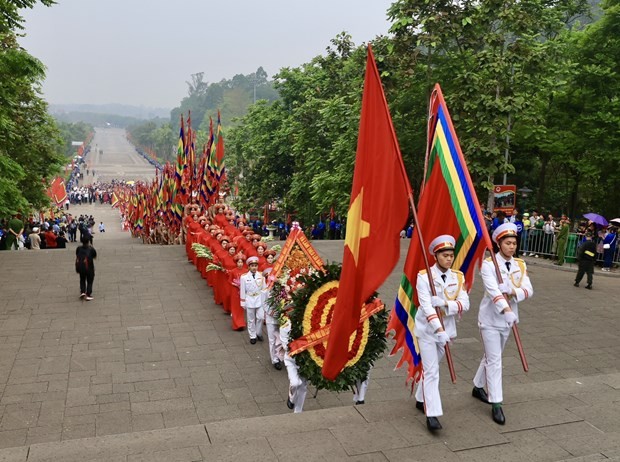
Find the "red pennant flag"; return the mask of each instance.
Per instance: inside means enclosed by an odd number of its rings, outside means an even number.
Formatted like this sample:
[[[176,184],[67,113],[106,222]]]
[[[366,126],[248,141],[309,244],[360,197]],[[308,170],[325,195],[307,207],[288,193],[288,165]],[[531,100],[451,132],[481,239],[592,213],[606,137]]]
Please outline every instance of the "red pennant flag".
[[[342,271],[322,373],[325,378],[334,380],[349,361],[349,338],[358,328],[362,306],[384,281],[397,263],[400,253],[400,233],[408,217],[408,196],[411,190],[406,175],[400,151],[371,47],[369,45],[364,87],[356,159],[348,217]]]
[[[60,177],[56,177],[52,182],[50,186],[47,191],[47,194],[58,207],[62,206],[67,198],[66,188],[64,180]]]

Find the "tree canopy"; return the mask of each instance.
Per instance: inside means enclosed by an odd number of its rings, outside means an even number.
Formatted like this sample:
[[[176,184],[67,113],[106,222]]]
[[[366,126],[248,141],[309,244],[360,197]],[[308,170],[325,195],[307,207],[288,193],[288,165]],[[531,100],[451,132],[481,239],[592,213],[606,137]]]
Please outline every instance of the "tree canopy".
[[[16,30],[23,29],[23,19],[19,14],[20,9],[33,7],[38,2],[33,0],[2,0],[0,4],[0,82],[0,217],[5,217],[19,212],[26,213],[40,208],[50,202],[45,195],[47,184],[58,171],[64,161],[62,155],[63,145],[54,121],[48,114],[46,101],[42,100],[40,86],[45,74],[45,69],[42,63],[19,46]],[[43,4],[49,6],[55,2],[48,0],[39,0]]]
[[[423,176],[429,94],[437,81],[441,84],[458,136],[480,197],[483,201],[493,184],[505,182],[534,190],[533,196],[519,201],[519,207],[575,216],[590,210],[617,216],[618,139],[620,126],[618,106],[620,65],[619,0],[592,1],[582,0],[448,0],[437,2],[422,0],[396,0],[386,13],[391,23],[390,35],[374,38],[373,47],[405,163],[415,192]],[[192,76],[187,96],[172,114],[168,151],[173,152],[180,114],[191,110],[193,127],[200,126],[199,139],[205,139],[209,116],[221,107],[226,131],[226,161],[230,183],[240,185],[236,204],[244,211],[276,202],[283,219],[288,213],[308,223],[333,211],[343,217],[347,211],[354,164],[365,61],[365,46],[356,46],[345,31],[334,38],[323,54],[298,67],[283,67],[270,83],[260,70],[250,76],[239,75],[216,84],[207,84],[202,73]],[[269,84],[270,97],[260,97],[263,84]],[[254,83],[258,81],[257,104],[253,104]],[[233,126],[226,124],[235,115]]]

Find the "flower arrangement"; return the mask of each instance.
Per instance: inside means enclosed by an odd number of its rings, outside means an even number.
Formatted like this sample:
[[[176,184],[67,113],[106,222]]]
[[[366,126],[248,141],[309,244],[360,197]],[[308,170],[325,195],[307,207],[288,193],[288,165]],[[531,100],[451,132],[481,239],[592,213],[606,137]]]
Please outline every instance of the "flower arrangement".
[[[338,287],[341,268],[340,264],[329,264],[321,271],[305,268],[292,269],[287,267],[280,278],[274,282],[269,303],[280,313],[281,319],[289,318],[291,322],[291,344],[301,338],[308,338],[331,323]],[[344,369],[334,381],[329,381],[322,376],[321,371],[325,354],[327,341],[308,347],[294,356],[302,376],[319,389],[323,388],[335,391],[350,390],[357,380],[365,380],[372,365],[383,353],[387,344],[385,333],[387,322],[387,312],[382,309],[361,322],[349,341],[349,357]],[[374,295],[367,303],[378,301]]]
[[[211,259],[214,258],[210,249],[204,245],[197,243],[193,243],[191,246],[193,251],[195,252],[197,257]]]

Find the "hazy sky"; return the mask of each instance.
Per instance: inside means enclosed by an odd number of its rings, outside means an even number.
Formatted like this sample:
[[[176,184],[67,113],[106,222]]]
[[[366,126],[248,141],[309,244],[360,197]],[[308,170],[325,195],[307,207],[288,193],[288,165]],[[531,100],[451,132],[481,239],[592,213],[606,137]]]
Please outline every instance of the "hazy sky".
[[[57,4],[49,8],[38,5],[35,9],[25,11],[26,35],[19,43],[47,66],[47,78],[43,86],[45,97],[49,103],[118,103],[170,108],[178,105],[187,92],[187,82],[193,73],[205,72],[204,81],[213,82],[239,74],[250,74],[262,65],[271,78],[281,67],[299,65],[324,52],[330,40],[342,31],[348,31],[357,45],[387,33],[389,26],[385,13],[393,0],[184,0],[59,0]]]

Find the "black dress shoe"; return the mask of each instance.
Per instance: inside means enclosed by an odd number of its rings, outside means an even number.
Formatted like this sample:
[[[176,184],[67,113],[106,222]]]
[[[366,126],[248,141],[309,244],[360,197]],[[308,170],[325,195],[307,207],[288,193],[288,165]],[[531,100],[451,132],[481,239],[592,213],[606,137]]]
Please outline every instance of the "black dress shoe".
[[[488,398],[488,396],[484,388],[474,387],[472,391],[472,396],[487,404],[489,403]]]
[[[276,362],[278,363],[274,363],[274,368],[277,370],[281,370],[282,368],[282,362],[280,361]]]
[[[251,338],[250,341],[251,344],[256,344],[256,338]]]
[[[416,401],[416,408],[421,411],[424,412],[424,403],[419,401]]]
[[[256,339],[261,342],[263,341],[263,337],[259,335],[257,335]]]
[[[579,287],[579,283],[575,282],[574,285],[575,287]]]
[[[592,290],[592,286],[590,285],[586,285],[585,288],[591,290]]]
[[[355,405],[361,405],[365,404],[365,401],[363,400],[359,400],[355,402]]]
[[[495,422],[500,425],[504,425],[505,423],[505,417],[502,408],[498,406],[499,407],[493,407],[492,412],[492,417]]]
[[[293,402],[289,399],[291,398],[287,398],[287,407],[292,410],[295,407]]]
[[[427,428],[432,432],[442,429],[442,426],[439,421],[437,417],[427,417],[426,421],[427,425]]]

